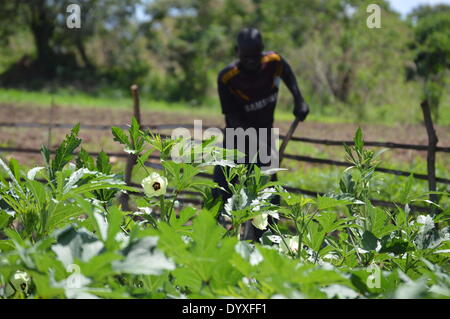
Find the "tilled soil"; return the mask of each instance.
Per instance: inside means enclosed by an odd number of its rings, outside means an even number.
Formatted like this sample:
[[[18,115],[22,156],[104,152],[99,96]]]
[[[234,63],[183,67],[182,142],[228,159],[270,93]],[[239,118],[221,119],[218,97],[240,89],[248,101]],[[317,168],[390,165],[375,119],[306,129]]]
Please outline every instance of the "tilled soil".
[[[0,103],[0,123],[49,123],[51,117],[53,123],[96,125],[121,125],[128,124],[132,115],[132,110],[99,108],[73,107],[54,107],[51,116],[49,107],[43,107],[19,105]],[[426,145],[428,140],[427,134],[423,125],[415,124],[408,124],[392,126],[369,124],[361,124],[365,140],[370,141],[390,142]],[[223,117],[209,114],[196,114],[143,110],[141,115],[143,124],[147,125],[170,124],[193,124],[195,120],[203,120],[203,126],[224,127]],[[8,128],[0,126],[0,147],[32,148],[37,149],[43,144],[48,144],[49,130],[45,128]],[[334,140],[351,140],[359,124],[335,123],[331,124],[306,121],[300,124],[294,136]],[[103,130],[81,129],[80,136],[83,140],[83,147],[90,151],[119,151],[123,148],[112,140],[111,130]],[[427,152],[418,152],[407,150],[394,150],[391,155],[400,160],[410,161],[418,156],[425,157]],[[436,126],[436,131],[439,138],[439,146],[450,147],[450,126]],[[53,128],[51,132],[51,147],[56,147],[69,129]],[[20,161],[27,163],[40,162],[40,154],[11,153]],[[291,122],[284,122],[276,121],[275,126],[279,128],[281,133],[285,133],[289,128]],[[324,149],[328,146],[316,146],[320,149]],[[161,131],[170,134],[170,130]],[[439,156],[448,156],[446,153]]]

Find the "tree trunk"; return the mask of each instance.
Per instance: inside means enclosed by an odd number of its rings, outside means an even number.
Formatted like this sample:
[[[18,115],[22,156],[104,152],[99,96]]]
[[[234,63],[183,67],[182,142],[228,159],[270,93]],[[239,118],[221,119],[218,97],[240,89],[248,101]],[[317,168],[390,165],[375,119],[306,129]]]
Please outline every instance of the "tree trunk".
[[[39,67],[43,72],[44,76],[49,77],[53,77],[56,69],[55,54],[50,44],[50,42],[53,36],[55,26],[52,18],[49,14],[50,10],[45,6],[45,0],[37,0],[31,4],[31,21],[30,26],[35,42],[37,53],[37,63]]]
[[[84,64],[87,69],[92,70],[94,69],[94,67],[86,53],[85,47],[83,41],[83,40],[80,35],[79,37],[76,38],[76,46],[79,53]]]

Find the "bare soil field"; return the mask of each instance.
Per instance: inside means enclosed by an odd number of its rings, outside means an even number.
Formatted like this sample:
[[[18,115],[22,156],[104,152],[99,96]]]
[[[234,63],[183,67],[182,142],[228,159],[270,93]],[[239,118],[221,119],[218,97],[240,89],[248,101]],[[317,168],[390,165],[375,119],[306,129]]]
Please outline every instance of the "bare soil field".
[[[121,125],[128,124],[132,115],[132,110],[121,109],[89,108],[84,107],[74,108],[54,106],[51,117],[53,123],[96,125]],[[390,126],[370,124],[361,124],[366,141],[375,141],[420,144],[426,145],[428,140],[424,126],[416,124]],[[49,131],[45,128],[12,128],[0,127],[0,147],[38,148],[43,144],[48,144]],[[171,124],[193,124],[195,120],[203,120],[203,126],[211,126],[224,127],[223,117],[209,114],[183,114],[172,111],[167,112],[142,110],[142,122],[146,125]],[[359,124],[336,123],[332,124],[311,122],[306,121],[300,125],[294,136],[336,140],[351,140]],[[50,108],[46,107],[29,106],[8,104],[0,104],[0,123],[48,123],[50,119]],[[80,136],[83,140],[83,146],[89,151],[98,151],[103,150],[116,152],[121,150],[120,145],[112,140],[112,133],[108,130],[81,129]],[[407,150],[394,150],[391,155],[400,160],[411,161],[418,156],[425,157],[427,152],[418,152]],[[436,131],[439,138],[439,146],[450,146],[450,126],[436,126]],[[21,163],[40,162],[40,154],[12,153]],[[51,130],[51,147],[56,147],[69,129],[55,129]],[[289,122],[276,121],[275,126],[279,128],[281,133],[285,133],[290,126]],[[448,154],[439,154],[441,158],[448,158]],[[326,146],[316,146],[320,149],[330,148]],[[170,133],[169,129],[161,132]]]

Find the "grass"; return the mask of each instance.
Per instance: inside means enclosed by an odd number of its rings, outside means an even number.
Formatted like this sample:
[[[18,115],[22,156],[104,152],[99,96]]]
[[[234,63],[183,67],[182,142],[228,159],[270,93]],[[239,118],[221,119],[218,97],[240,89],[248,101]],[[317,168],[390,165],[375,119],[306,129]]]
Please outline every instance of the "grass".
[[[33,105],[43,107],[49,107],[53,100],[58,106],[69,107],[104,108],[129,109],[133,103],[130,95],[118,90],[105,90],[93,95],[76,90],[60,89],[54,92],[48,91],[30,91],[0,88],[0,103],[10,103],[20,105]],[[309,122],[336,123],[378,123],[388,125],[395,125],[400,122],[405,123],[418,123],[420,120],[420,106],[414,111],[415,116],[407,116],[398,110],[391,112],[394,108],[390,105],[380,106],[376,108],[367,107],[370,109],[364,118],[359,117],[348,107],[342,106],[331,106],[317,107],[311,106],[311,112],[308,118]],[[150,110],[174,113],[218,117],[222,116],[218,99],[210,99],[202,105],[193,107],[187,103],[160,101],[149,98],[141,94],[141,106],[143,110]],[[281,121],[293,121],[293,116],[292,111],[286,102],[280,101],[280,105],[276,108],[275,119]],[[441,110],[441,116],[440,125],[450,125],[450,107],[443,103]],[[407,117],[401,120],[401,116]]]
[[[43,107],[49,107],[53,100],[57,105],[65,107],[107,108],[124,109],[128,109],[132,103],[131,97],[125,95],[118,91],[106,92],[96,95],[92,95],[77,91],[63,90],[59,90],[55,93],[47,92],[26,91],[14,89],[0,89],[0,102],[4,103],[23,104],[31,104]],[[158,110],[171,112],[190,111],[184,103],[173,103],[151,100],[141,97],[141,104],[144,109]],[[206,110],[200,107],[194,110],[200,112]],[[208,109],[209,113],[214,110]]]
[[[125,109],[129,109],[132,104],[131,96],[127,96],[119,91],[104,92],[97,95],[91,95],[79,91],[59,90],[55,93],[42,91],[43,92],[16,90],[18,89],[8,89],[0,88],[0,103],[9,103],[21,105],[25,105],[29,104],[43,107],[47,107],[51,106],[52,100],[59,106],[66,107],[106,108]],[[157,101],[141,96],[141,109],[182,114],[199,115],[222,116],[218,101],[212,103],[193,107],[186,103],[178,102]],[[278,109],[276,113],[277,120],[286,121],[292,121],[293,117],[292,113],[285,110]],[[325,118],[312,114],[311,121],[336,122],[336,118]]]

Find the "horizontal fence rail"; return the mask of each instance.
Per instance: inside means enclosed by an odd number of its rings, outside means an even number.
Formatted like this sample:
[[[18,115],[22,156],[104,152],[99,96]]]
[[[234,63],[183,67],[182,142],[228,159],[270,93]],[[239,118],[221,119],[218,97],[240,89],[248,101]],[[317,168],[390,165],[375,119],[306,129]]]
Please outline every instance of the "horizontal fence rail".
[[[285,153],[284,157],[298,162],[303,162],[317,164],[329,165],[347,167],[351,165],[351,164],[347,162],[316,158],[312,157],[298,155],[286,154]],[[427,180],[428,176],[424,174],[419,174],[412,172],[396,170],[384,168],[376,168],[375,170],[378,172],[394,175],[407,177],[411,175],[416,179]],[[0,147],[0,152],[13,152],[22,153],[39,154],[40,150],[36,149],[24,148]],[[120,158],[127,158],[129,155],[125,153],[108,153],[108,155]],[[436,180],[439,183],[450,185],[450,179],[443,178],[437,177]],[[158,156],[153,155],[148,158],[153,159],[159,159]],[[97,156],[100,153],[96,152],[90,152],[91,155]],[[162,135],[160,136],[164,137],[167,135]],[[73,153],[77,155],[77,152]],[[51,152],[54,153],[53,149]]]
[[[429,146],[425,145],[408,144],[389,142],[365,141],[364,144],[369,147],[383,147],[393,149],[401,149],[421,151],[427,151]],[[68,129],[72,128],[75,124],[47,123],[10,123],[0,122],[0,127],[19,128],[55,128]],[[330,146],[354,145],[354,141],[342,140],[333,140],[298,137],[292,136],[291,141]],[[160,124],[158,125],[142,125],[143,129],[159,130],[181,128],[194,129],[194,124]],[[130,126],[126,125],[108,125],[82,124],[79,128],[93,130],[109,130],[114,126],[126,129]],[[450,153],[450,147],[441,147],[436,147],[436,152]],[[204,126],[203,129],[213,128],[211,126]],[[279,138],[284,139],[285,135],[280,135]],[[161,134],[163,137],[168,135]]]
[[[326,159],[322,159],[304,156],[297,155],[285,154],[284,157],[297,161],[304,162],[322,164],[337,166],[342,166],[347,167],[351,165],[350,163],[346,162],[332,160]],[[424,180],[428,180],[428,175],[414,173],[412,172],[396,170],[384,168],[380,168],[376,167],[374,171],[395,175],[400,176],[404,176],[409,177],[411,174],[414,178]],[[440,178],[436,178],[437,182],[445,184],[450,184],[450,179]]]
[[[287,191],[292,193],[305,195],[313,197],[324,196],[326,193],[317,192],[298,188],[288,187],[284,187]],[[405,205],[398,203],[380,200],[375,199],[371,199],[372,204],[375,206],[392,208],[401,207]],[[419,212],[429,212],[430,208],[413,205],[409,207],[412,211]],[[157,163],[147,162],[145,166],[155,169],[161,170],[163,168],[161,164]],[[213,175],[205,173],[201,173],[197,175],[200,177],[211,179],[213,178]],[[200,193],[196,192],[181,192],[181,194],[200,195]],[[136,184],[130,184],[135,187],[140,187],[140,185]]]
[[[0,122],[0,127],[13,128],[52,128],[67,129],[71,129],[76,123],[71,124],[69,123],[23,123],[14,123]],[[194,128],[194,125],[190,124],[162,124],[158,125],[142,125],[141,129],[150,129],[161,130],[165,129],[188,128]],[[111,130],[112,127],[119,127],[123,129],[129,128],[129,125],[120,124],[116,125],[87,124],[80,124],[80,129],[97,130]],[[204,127],[206,129],[210,127]]]
[[[427,167],[428,175],[421,174],[384,168],[376,168],[376,171],[401,176],[412,176],[417,179],[428,180],[429,188],[430,192],[435,191],[437,182],[446,184],[450,184],[450,179],[440,178],[435,176],[436,153],[441,152],[450,153],[450,147],[441,147],[437,146],[438,140],[431,117],[430,107],[425,100],[421,105],[424,116],[424,123],[427,131],[428,141],[428,145],[423,145],[405,144],[390,142],[364,141],[364,145],[370,147],[383,147],[393,149],[403,149],[427,152]],[[143,125],[141,119],[139,87],[135,84],[130,87],[133,100],[133,114],[142,129],[162,130],[166,129],[183,128],[191,129],[196,127],[192,124],[174,124],[152,125]],[[19,128],[48,128],[48,145],[50,145],[51,139],[51,128],[58,128],[65,129],[72,128],[75,124],[69,124],[53,123],[53,110],[54,104],[52,99],[49,123],[8,123],[0,122],[0,127]],[[349,166],[350,164],[345,162],[288,154],[284,154],[285,158],[297,161],[302,162],[340,166]],[[330,140],[299,137],[292,136],[290,140],[297,142],[301,142],[314,144],[331,146],[354,145],[353,141]],[[134,185],[131,181],[133,167],[136,163],[136,156],[132,154],[116,153],[109,153],[109,156],[113,156],[127,159],[124,180],[127,185]],[[6,147],[0,148],[0,152],[40,153],[40,150],[25,148],[19,148]],[[324,195],[317,192],[295,188],[285,187],[287,191],[312,196]],[[403,205],[396,203],[379,200],[371,200],[372,205],[395,208]],[[92,124],[90,125],[80,125],[81,128],[95,130],[110,130],[113,125],[104,125]],[[159,156],[153,155],[148,158],[156,160],[153,162],[146,161],[145,165],[158,169],[162,168]],[[128,193],[123,193],[120,200],[123,209],[128,211]],[[428,207],[411,206],[411,210],[422,212],[429,212],[431,211]],[[189,198],[180,198],[180,201],[201,205],[201,201]],[[198,176],[211,179],[211,174],[202,173]],[[428,196],[432,202],[437,202],[435,194]],[[129,125],[115,125],[126,130]],[[190,195],[196,195],[195,192],[183,192],[183,194]],[[92,152],[91,155],[98,155],[98,152]],[[284,140],[285,136],[282,135],[278,137]],[[202,127],[202,129],[211,128],[208,126]],[[142,195],[142,190],[137,194]],[[165,134],[164,137],[170,137]]]
[[[75,124],[63,123],[10,123],[0,122],[0,127],[15,128],[53,128],[68,129],[72,128]],[[374,147],[382,147],[394,149],[401,149],[421,151],[428,151],[430,146],[424,145],[405,144],[390,142],[364,141],[365,146]],[[324,159],[298,155],[284,154],[285,158],[300,162],[347,167],[352,164],[347,162]],[[294,136],[290,139],[293,141],[313,144],[333,146],[354,145],[354,141],[332,140],[297,137]],[[378,167],[375,171],[400,176],[412,176],[417,179],[424,180],[428,180],[430,176],[423,174],[419,174],[412,172],[389,169]],[[142,129],[160,130],[180,128],[194,129],[194,124],[161,124],[159,125],[141,125]],[[79,128],[91,130],[110,130],[114,126],[127,129],[129,125],[113,125],[83,124]],[[0,152],[12,152],[36,154],[40,153],[40,149],[6,147],[0,147]],[[285,187],[289,192],[301,194],[315,197],[324,195],[324,193],[301,189],[297,188]],[[395,208],[403,204],[374,199],[370,201],[377,206]],[[179,201],[200,205],[201,201],[196,199],[188,198],[180,198]],[[129,158],[130,155],[125,153],[108,152],[108,155],[120,158]],[[431,210],[426,207],[416,206],[409,207],[414,211],[423,212],[427,212]],[[161,164],[153,162],[148,162],[144,165],[158,169],[162,168]],[[436,147],[435,151],[439,152],[450,153],[450,147]],[[450,184],[450,179],[436,177],[436,182],[446,184]],[[197,176],[211,179],[213,175],[205,173],[201,173]],[[200,193],[192,192],[181,192],[185,195],[200,195]],[[152,155],[148,158],[158,161],[160,160],[159,156]],[[159,135],[164,138],[171,138],[171,136],[164,134]],[[90,152],[90,155],[98,156],[99,152]],[[213,126],[202,126],[204,130]],[[284,139],[285,135],[280,135],[279,138]],[[55,151],[51,150],[52,154]]]

